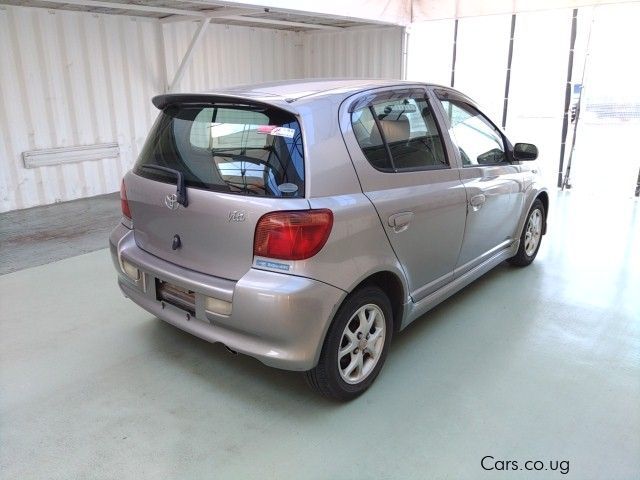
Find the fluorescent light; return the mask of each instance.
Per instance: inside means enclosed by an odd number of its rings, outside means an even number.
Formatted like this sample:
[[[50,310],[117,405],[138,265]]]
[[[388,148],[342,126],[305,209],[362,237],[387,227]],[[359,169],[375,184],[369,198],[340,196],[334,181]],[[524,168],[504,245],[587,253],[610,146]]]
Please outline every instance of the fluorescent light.
[[[104,144],[99,144],[80,146],[56,148],[38,150],[26,151],[22,153],[23,160],[25,168],[36,168],[40,167],[104,159],[107,158],[118,158],[120,154],[118,143],[106,143]]]

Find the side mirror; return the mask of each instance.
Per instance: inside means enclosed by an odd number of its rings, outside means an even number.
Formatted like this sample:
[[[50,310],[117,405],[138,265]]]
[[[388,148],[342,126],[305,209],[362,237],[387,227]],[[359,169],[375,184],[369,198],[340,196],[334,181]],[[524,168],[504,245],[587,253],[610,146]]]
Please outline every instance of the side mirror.
[[[526,143],[516,143],[513,150],[513,156],[515,160],[520,161],[532,161],[537,159],[538,155],[538,150],[536,146],[532,144]]]

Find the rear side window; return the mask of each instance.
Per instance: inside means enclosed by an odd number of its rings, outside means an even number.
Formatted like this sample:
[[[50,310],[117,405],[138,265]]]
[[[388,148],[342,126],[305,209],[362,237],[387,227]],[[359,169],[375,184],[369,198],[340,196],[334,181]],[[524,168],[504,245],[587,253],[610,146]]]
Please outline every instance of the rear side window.
[[[370,108],[366,107],[356,111],[352,115],[352,127],[359,144],[363,152],[371,164],[371,165],[380,170],[387,171],[392,171],[391,163],[387,151],[386,146],[383,141],[372,112]]]
[[[168,106],[163,110],[151,131],[134,169],[136,174],[158,181],[175,183],[175,176],[161,171],[143,169],[143,165],[155,165],[167,167],[182,172],[187,186],[196,188],[248,195],[279,197],[304,197],[304,161],[301,131],[297,119],[291,114],[276,108],[234,105]]]
[[[354,111],[351,118],[353,131],[364,154],[372,166],[382,171],[396,171],[441,168],[448,166],[436,122],[426,99],[419,96],[408,96],[404,98],[397,98],[375,102]]]

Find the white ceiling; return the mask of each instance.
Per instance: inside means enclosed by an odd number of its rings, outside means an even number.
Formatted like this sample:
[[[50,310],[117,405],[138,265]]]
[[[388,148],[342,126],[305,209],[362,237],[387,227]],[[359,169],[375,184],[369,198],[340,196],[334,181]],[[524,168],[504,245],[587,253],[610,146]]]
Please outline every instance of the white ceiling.
[[[293,30],[339,30],[351,27],[371,25],[397,25],[409,23],[410,17],[410,0],[325,0],[321,2],[304,0],[254,0],[250,2],[230,0],[215,1],[203,0],[137,0],[133,1],[121,0],[0,0],[0,4],[109,14],[128,15],[156,18],[164,22],[210,19],[212,23],[220,23]]]
[[[302,31],[325,30],[341,30],[345,28],[370,25],[408,25],[413,22],[441,19],[502,14],[616,3],[630,3],[639,0],[248,0],[25,0],[0,0],[1,4],[113,14],[130,15],[157,18],[164,22],[209,19],[213,23],[219,23]]]
[[[413,0],[412,7],[412,22],[441,19],[517,13],[531,11],[549,10],[606,4],[637,2],[639,0],[480,0]]]

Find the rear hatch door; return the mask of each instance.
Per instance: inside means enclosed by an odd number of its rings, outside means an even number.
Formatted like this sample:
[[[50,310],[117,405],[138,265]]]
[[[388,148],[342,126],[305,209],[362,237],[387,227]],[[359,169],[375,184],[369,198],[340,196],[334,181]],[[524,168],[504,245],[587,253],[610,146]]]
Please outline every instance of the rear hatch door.
[[[293,114],[272,106],[237,99],[189,97],[181,95],[178,102],[166,102],[132,171],[125,176],[125,186],[132,216],[136,242],[140,248],[167,261],[200,272],[237,281],[252,267],[255,226],[261,216],[271,211],[308,209],[309,205],[304,196],[304,159],[301,129],[297,119]],[[182,175],[186,191],[186,202],[178,202],[178,172]]]

